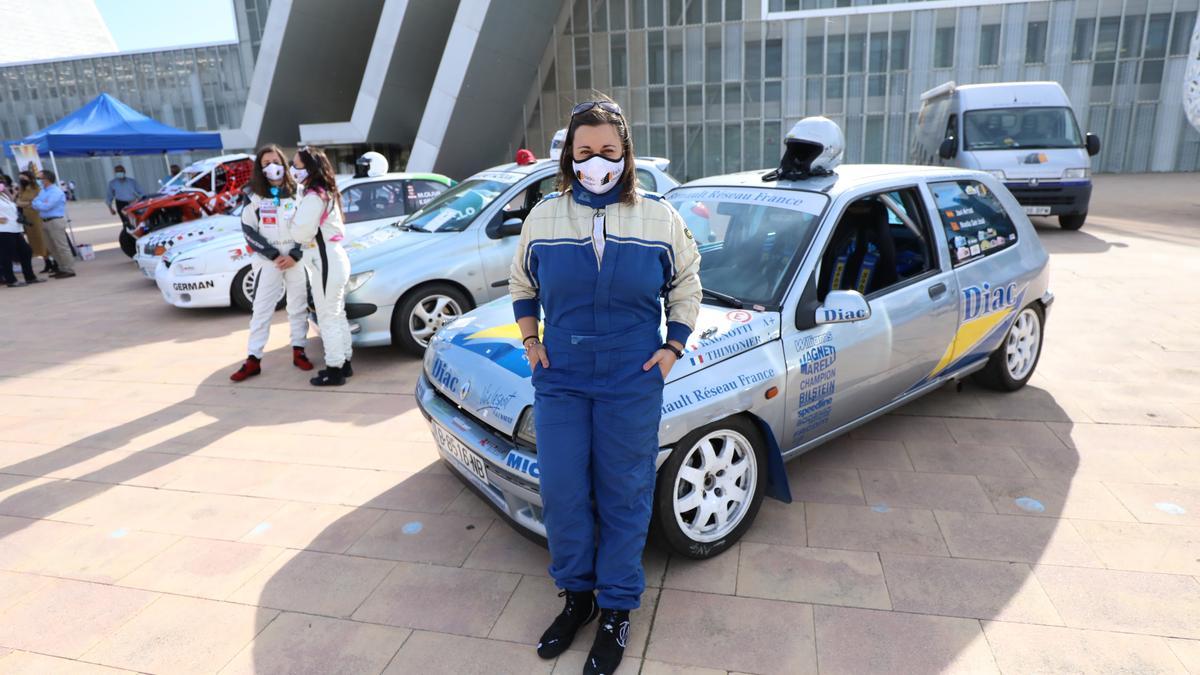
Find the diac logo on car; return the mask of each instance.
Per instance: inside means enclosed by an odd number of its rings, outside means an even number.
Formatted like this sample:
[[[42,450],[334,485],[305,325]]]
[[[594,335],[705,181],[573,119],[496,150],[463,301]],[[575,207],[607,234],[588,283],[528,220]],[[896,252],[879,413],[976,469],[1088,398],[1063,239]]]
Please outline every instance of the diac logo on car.
[[[452,392],[457,394],[460,382],[458,377],[442,359],[437,358],[434,362],[431,372],[432,377],[447,391]]]
[[[968,321],[1009,308],[1016,304],[1016,283],[1011,283],[1005,286],[993,286],[985,282],[978,286],[969,286],[963,289],[963,317],[964,321]]]

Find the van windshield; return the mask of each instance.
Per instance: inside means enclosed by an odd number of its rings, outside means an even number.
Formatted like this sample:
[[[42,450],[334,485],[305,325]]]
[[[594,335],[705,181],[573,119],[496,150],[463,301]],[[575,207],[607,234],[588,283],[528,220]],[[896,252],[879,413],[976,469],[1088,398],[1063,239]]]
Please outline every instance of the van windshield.
[[[1069,107],[1043,107],[976,110],[967,111],[964,116],[964,149],[971,150],[1076,148],[1084,145],[1072,111]]]

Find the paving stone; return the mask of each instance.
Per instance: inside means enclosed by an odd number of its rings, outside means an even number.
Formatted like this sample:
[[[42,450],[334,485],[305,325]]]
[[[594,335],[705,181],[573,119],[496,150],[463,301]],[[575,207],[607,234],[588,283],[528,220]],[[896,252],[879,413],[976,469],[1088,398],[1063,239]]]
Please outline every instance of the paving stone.
[[[802,469],[797,463],[787,469],[793,500],[805,502],[864,504],[865,500],[858,472],[851,469],[830,470],[818,469]]]
[[[241,542],[343,554],[375,523],[384,512],[380,509],[291,502],[286,504],[243,536]]]
[[[508,523],[503,521],[494,521],[462,566],[466,567],[511,572],[529,575],[547,575],[550,558],[548,549],[531,541]]]
[[[788,504],[772,498],[763,498],[760,508],[751,527],[744,534],[741,541],[799,546],[807,546],[805,504],[798,500]]]
[[[1002,671],[1014,673],[1051,673],[1055,672],[1108,673],[1187,673],[1163,639],[1156,637],[1025,624],[984,621],[983,628],[993,654]]]
[[[808,543],[814,547],[917,554],[922,555],[950,555],[933,514],[930,510],[894,508],[883,504],[868,506],[809,504],[807,508],[808,522]]]
[[[220,675],[286,675],[301,674],[324,675],[347,675],[382,672],[411,632],[405,629],[294,613],[282,613],[222,670]]]
[[[408,675],[412,673],[435,675],[459,675],[465,673],[487,673],[491,675],[529,675],[552,673],[553,662],[540,659],[528,646],[477,638],[420,631],[416,631],[405,643],[385,671],[383,675]]]
[[[994,512],[992,505],[975,476],[934,473],[904,472],[889,472],[869,470],[861,470],[864,491],[868,504],[892,507]]]
[[[1135,571],[1193,575],[1200,575],[1200,527],[1177,526],[1134,523],[1118,523],[1080,520],[1069,522],[1107,568]]]
[[[951,554],[955,557],[1019,562],[1104,567],[1100,561],[1068,521],[1023,516],[937,511],[935,515]]]
[[[667,588],[733,595],[737,587],[739,563],[739,544],[735,544],[731,547],[711,558],[703,560],[696,560],[676,555],[670,559],[662,587]]]
[[[1171,638],[1166,640],[1169,647],[1182,664],[1189,673],[1196,673],[1200,672],[1200,640],[1187,640]]]
[[[115,675],[123,673],[134,673],[132,671],[29,652],[18,651],[12,652],[6,657],[2,655],[4,650],[0,649],[0,671],[8,675]]]
[[[228,597],[231,601],[260,606],[334,617],[349,617],[395,566],[395,562],[389,561],[307,551],[294,551],[288,550],[276,558]]]
[[[1136,484],[1106,481],[1105,485],[1140,522],[1155,523],[1171,525],[1183,525],[1200,526],[1200,488],[1190,488],[1173,486]]]
[[[356,620],[409,628],[483,637],[487,636],[517,586],[520,577],[513,574],[412,563],[399,563],[352,616]]]
[[[1062,621],[1028,564],[889,554],[881,554],[882,564],[893,606],[896,610],[938,615],[1062,625]]]
[[[878,556],[875,552],[789,547],[743,543],[737,578],[737,595],[788,601],[885,609],[890,609],[891,605]]]
[[[388,511],[348,550],[348,554],[413,562],[425,562],[461,566],[478,543],[492,520],[470,517],[395,511]]]
[[[1033,475],[1015,450],[1005,445],[982,445],[965,443],[949,444],[937,444],[913,442],[906,444],[906,449],[916,471],[921,472],[1006,476],[1033,477]]]
[[[1057,479],[1028,479],[982,476],[979,480],[997,512],[1010,514],[1088,520],[1126,521],[1131,522],[1134,518],[1129,511],[1102,483],[1080,479],[1068,481]]]
[[[76,659],[108,633],[124,624],[153,602],[159,596],[146,591],[68,580],[54,580],[8,607],[0,616],[0,644],[13,648]]]
[[[282,549],[232,542],[190,538],[183,538],[117,582],[122,586],[213,599],[225,599],[282,553]]]
[[[92,526],[56,542],[51,542],[30,553],[16,569],[48,575],[105,583],[115,583],[179,540],[179,536],[120,529],[113,530],[100,526]]]
[[[1041,565],[1034,567],[1038,581],[1068,626],[1073,627],[1196,639],[1200,637],[1200,582],[1189,576]]]
[[[999,673],[977,620],[838,607],[818,606],[814,608],[818,660],[821,673],[857,675],[868,674],[963,672],[968,673]]]

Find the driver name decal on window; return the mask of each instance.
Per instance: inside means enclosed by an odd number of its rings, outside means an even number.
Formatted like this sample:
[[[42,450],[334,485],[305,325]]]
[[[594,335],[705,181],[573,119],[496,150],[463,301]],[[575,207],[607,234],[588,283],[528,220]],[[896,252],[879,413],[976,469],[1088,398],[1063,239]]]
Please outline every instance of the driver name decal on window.
[[[956,267],[1005,249],[1015,243],[1017,239],[1015,226],[995,194],[984,184],[968,180],[961,180],[930,184],[939,216],[944,226],[951,259]]]

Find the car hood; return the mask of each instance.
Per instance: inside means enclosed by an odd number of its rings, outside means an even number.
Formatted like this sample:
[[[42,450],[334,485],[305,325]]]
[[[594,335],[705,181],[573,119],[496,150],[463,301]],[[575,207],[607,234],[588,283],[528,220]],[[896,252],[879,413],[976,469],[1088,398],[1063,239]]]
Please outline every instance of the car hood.
[[[344,246],[350,258],[352,269],[362,269],[364,263],[402,251],[406,254],[414,250],[431,245],[444,238],[445,234],[407,231],[390,225],[386,225],[352,238]]]
[[[238,232],[241,228],[240,216],[218,215],[187,222],[154,231],[139,239],[139,246],[162,243],[170,246],[197,241],[203,241],[210,236],[228,232]]]
[[[1004,170],[1006,181],[1035,178],[1045,180],[1061,178],[1064,170],[1068,168],[1089,167],[1089,159],[1083,148],[1057,148],[1053,149],[1006,149],[972,151],[981,170]]]
[[[231,260],[237,260],[249,256],[251,252],[239,227],[238,231],[217,233],[199,238],[193,241],[186,241],[172,247],[164,254],[163,258],[168,264],[172,264],[177,260],[184,258],[192,258],[208,255],[218,251],[226,252]]]
[[[480,307],[440,330],[425,354],[424,371],[429,380],[440,392],[469,413],[507,434],[512,435],[521,412],[533,402],[533,390],[528,363],[520,342],[520,331],[514,319],[510,298],[505,297]],[[681,379],[780,336],[780,321],[778,312],[757,312],[702,305],[693,334],[688,339],[682,359],[678,361],[668,377],[667,386]]]

